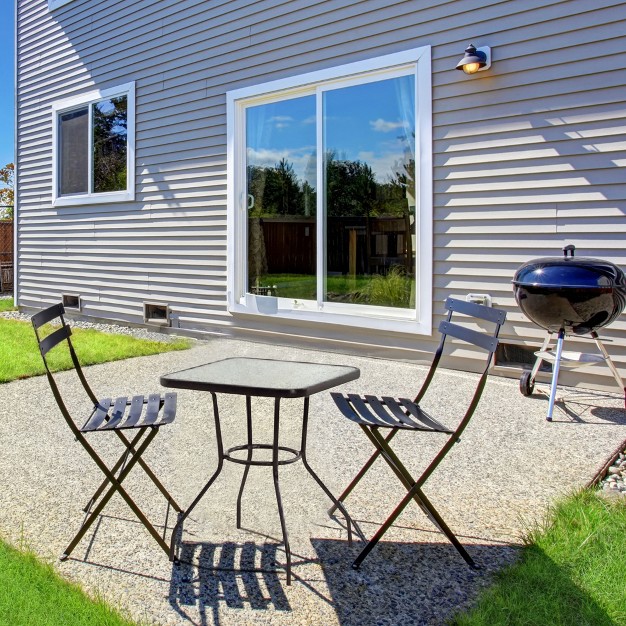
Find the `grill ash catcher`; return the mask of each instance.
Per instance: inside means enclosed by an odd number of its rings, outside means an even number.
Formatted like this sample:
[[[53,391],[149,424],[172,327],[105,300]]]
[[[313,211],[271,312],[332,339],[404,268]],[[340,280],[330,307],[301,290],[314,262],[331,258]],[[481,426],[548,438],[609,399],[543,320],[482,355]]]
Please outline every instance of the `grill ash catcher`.
[[[516,272],[512,282],[516,301],[523,313],[534,323],[547,330],[548,334],[540,350],[535,353],[536,360],[532,369],[523,373],[520,380],[520,392],[527,397],[533,393],[536,376],[543,361],[552,362],[553,369],[548,409],[546,419],[551,422],[560,367],[574,367],[604,362],[608,365],[626,401],[626,388],[622,378],[597,334],[597,330],[612,323],[623,311],[626,306],[626,275],[616,264],[600,259],[574,256],[575,246],[568,245],[563,248],[563,257],[544,257],[532,260],[522,265]],[[563,345],[566,335],[590,336],[595,342],[601,354],[573,353],[563,353]],[[550,346],[554,335],[558,336],[553,350]]]

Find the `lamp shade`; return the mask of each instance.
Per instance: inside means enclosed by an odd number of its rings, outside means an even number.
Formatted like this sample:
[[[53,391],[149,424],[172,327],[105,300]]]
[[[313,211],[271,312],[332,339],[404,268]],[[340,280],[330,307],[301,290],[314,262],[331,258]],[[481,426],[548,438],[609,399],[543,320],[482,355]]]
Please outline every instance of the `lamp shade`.
[[[466,48],[464,57],[456,64],[456,69],[464,71],[467,74],[473,74],[483,69],[487,69],[490,65],[490,49],[487,47],[477,49],[472,43]]]

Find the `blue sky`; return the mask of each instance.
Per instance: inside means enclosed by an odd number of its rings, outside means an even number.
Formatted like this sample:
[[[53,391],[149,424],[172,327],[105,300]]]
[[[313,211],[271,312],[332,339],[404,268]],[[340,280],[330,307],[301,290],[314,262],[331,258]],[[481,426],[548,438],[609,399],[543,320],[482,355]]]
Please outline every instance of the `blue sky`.
[[[414,76],[405,76],[325,90],[323,99],[324,119],[323,128],[325,149],[333,150],[337,158],[367,163],[372,169],[378,182],[385,183],[393,177],[399,166],[407,157],[407,150],[413,152],[414,121]],[[316,95],[305,96],[249,107],[247,111],[247,133],[248,165],[272,167],[284,157],[292,166],[297,176],[315,187],[315,168],[310,167],[315,158],[316,142]]]
[[[14,0],[0,0],[0,137],[0,167],[14,160]]]

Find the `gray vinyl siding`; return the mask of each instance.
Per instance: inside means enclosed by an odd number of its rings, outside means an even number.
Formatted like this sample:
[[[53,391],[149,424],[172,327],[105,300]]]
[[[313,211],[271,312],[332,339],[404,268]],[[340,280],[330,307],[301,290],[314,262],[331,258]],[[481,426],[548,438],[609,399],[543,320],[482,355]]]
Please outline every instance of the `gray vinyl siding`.
[[[248,338],[404,358],[428,359],[435,338],[320,325],[301,325],[260,318],[230,316],[226,302],[226,91],[420,46],[432,45],[433,81],[434,244],[433,325],[436,329],[445,297],[477,292],[491,294],[495,303],[509,312],[504,341],[540,345],[545,332],[526,320],[515,304],[510,281],[519,264],[537,256],[558,255],[563,244],[574,243],[583,255],[607,258],[626,268],[625,224],[626,110],[624,56],[626,52],[626,2],[575,0],[446,1],[250,0],[207,1],[193,0],[75,0],[50,14],[46,0],[18,0],[18,65],[19,304],[30,309],[58,301],[61,293],[81,294],[85,315],[141,323],[143,301],[166,302],[173,309],[175,326]],[[56,100],[136,81],[136,199],[134,203],[52,208],[51,104]],[[493,47],[493,67],[470,78],[453,69],[468,42]],[[619,368],[626,369],[626,321],[624,315],[601,334],[614,340],[609,349]],[[614,385],[607,368],[589,369],[566,381]],[[458,364],[471,368],[471,355],[459,354]],[[586,349],[581,342],[570,340],[568,349]]]

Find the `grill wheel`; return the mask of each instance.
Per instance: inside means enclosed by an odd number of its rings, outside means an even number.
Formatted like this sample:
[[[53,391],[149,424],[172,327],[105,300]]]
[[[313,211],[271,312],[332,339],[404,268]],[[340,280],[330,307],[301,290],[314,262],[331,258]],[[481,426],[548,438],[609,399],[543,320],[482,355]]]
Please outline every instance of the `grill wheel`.
[[[528,396],[532,395],[535,386],[534,381],[531,377],[532,373],[531,371],[524,371],[520,379],[520,390],[523,396]]]

